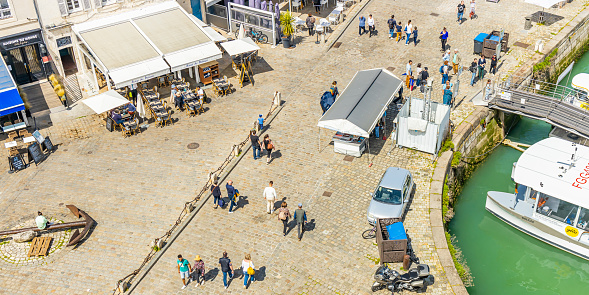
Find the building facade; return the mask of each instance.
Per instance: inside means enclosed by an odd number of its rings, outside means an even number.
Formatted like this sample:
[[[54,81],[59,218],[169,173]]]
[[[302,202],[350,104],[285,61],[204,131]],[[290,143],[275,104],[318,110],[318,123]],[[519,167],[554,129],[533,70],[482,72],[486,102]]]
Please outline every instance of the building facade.
[[[37,15],[37,8],[33,0],[0,0],[0,52],[5,60],[9,70],[18,85],[22,85],[41,80],[46,78],[48,68],[49,59],[43,37],[41,24]]]

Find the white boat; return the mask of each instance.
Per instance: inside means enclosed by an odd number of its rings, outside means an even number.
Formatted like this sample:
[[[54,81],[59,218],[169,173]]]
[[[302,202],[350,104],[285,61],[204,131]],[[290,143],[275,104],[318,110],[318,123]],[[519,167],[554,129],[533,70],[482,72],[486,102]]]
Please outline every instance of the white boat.
[[[572,88],[578,91],[578,95],[575,95],[572,101],[572,104],[580,108],[589,109],[589,101],[588,97],[589,91],[589,74],[585,73],[579,73],[572,78],[571,84]]]
[[[516,184],[515,193],[509,193],[492,191],[488,192],[485,206],[488,211],[500,219],[517,229],[535,238],[580,257],[589,260],[589,147],[580,145],[555,137],[551,137],[538,142],[527,149],[513,166],[512,177]]]

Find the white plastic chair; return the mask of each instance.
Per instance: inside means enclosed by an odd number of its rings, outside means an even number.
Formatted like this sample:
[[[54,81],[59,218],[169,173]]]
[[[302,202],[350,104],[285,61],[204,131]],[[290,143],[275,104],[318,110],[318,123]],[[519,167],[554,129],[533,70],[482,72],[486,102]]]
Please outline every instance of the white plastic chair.
[[[327,7],[328,3],[328,0],[320,0],[320,4],[323,8],[323,6]]]
[[[301,5],[301,0],[293,0],[292,2],[292,6],[294,10],[296,7],[297,12],[298,12]]]

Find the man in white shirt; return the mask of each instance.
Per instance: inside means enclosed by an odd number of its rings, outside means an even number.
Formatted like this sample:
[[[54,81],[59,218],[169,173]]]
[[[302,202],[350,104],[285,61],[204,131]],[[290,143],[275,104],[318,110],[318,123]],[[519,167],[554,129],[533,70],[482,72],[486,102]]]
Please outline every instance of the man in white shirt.
[[[197,87],[197,93],[200,105],[201,103],[201,106],[204,102],[204,90],[202,89],[198,86]]]
[[[272,214],[274,210],[274,203],[277,197],[275,189],[273,187],[273,181],[269,181],[269,186],[264,189],[263,196],[264,198],[267,202],[267,212],[268,214]]]
[[[369,27],[369,37],[372,37],[373,34],[375,29],[375,21],[371,14],[370,14],[367,20],[367,24]]]

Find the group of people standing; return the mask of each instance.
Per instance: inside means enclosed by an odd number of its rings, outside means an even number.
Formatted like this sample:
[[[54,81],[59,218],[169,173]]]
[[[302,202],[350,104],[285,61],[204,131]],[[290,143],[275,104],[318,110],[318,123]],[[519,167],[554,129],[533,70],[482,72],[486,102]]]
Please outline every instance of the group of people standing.
[[[183,283],[182,289],[185,289],[192,280],[196,281],[196,285],[198,286],[202,284],[206,281],[205,276],[205,265],[200,255],[196,255],[194,261],[194,265],[190,265],[192,264],[179,253],[177,261],[177,269]],[[221,268],[221,271],[223,275],[223,280],[224,288],[227,289],[229,285],[227,279],[232,280],[235,274],[235,271],[231,261],[228,256],[228,254],[225,250],[218,262]],[[244,280],[244,289],[248,288],[248,283],[253,283],[255,280],[255,267],[250,254],[246,254],[242,261],[241,268]]]
[[[418,63],[414,69],[413,66],[413,61],[409,60],[406,66],[405,73],[406,78],[405,85],[409,90],[413,90],[414,87],[420,87],[420,91],[423,93],[425,90],[426,85],[427,87],[427,82],[430,76],[429,74],[428,67],[422,67],[422,63]]]
[[[409,45],[411,37],[415,47],[417,45],[418,39],[418,27],[413,25],[411,20],[408,20],[407,25],[403,26],[401,21],[396,22],[394,14],[387,22],[389,29],[389,39],[394,39],[397,43],[405,38],[405,45]]]
[[[478,60],[475,58],[468,69],[472,73],[470,85],[473,86],[479,80],[483,80],[486,73],[486,69],[485,69],[487,62],[485,56],[481,54],[480,58]],[[495,75],[497,70],[497,64],[498,60],[496,54],[491,57],[490,64],[489,73]]]

